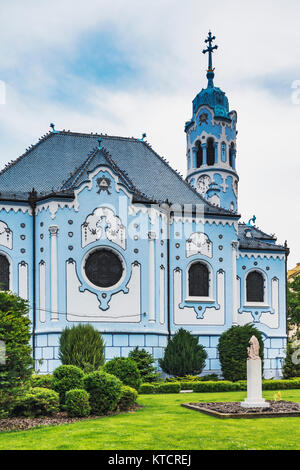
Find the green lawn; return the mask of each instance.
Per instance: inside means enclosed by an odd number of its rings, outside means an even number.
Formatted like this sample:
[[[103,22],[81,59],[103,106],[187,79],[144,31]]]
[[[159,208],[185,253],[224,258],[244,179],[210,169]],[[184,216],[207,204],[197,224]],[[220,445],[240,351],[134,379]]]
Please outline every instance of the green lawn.
[[[0,450],[12,449],[57,450],[85,449],[102,450],[193,450],[232,449],[243,450],[280,449],[285,450],[300,449],[300,418],[292,418],[234,419],[222,420],[183,408],[180,404],[186,402],[215,401],[241,401],[245,396],[245,392],[236,392],[232,393],[160,395],[143,395],[139,397],[138,402],[145,407],[134,413],[127,413],[119,415],[54,427],[45,427],[24,431],[0,433]],[[283,400],[300,402],[300,390],[288,390],[283,392]],[[271,400],[275,392],[264,392],[264,397]]]

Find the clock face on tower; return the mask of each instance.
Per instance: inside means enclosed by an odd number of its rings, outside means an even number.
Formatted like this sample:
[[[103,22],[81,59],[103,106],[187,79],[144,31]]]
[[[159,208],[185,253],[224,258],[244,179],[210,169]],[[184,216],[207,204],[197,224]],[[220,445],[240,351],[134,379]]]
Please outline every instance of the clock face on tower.
[[[196,188],[199,193],[203,195],[206,193],[209,188],[210,182],[211,184],[211,180],[210,176],[206,175],[202,175],[197,179]]]

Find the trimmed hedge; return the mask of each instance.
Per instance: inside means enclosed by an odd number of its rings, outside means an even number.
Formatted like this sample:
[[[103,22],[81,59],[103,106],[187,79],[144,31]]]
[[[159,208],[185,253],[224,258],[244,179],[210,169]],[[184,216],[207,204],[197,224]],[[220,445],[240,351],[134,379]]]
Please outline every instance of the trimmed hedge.
[[[122,395],[121,391],[123,383],[115,376],[105,372],[96,371],[89,374],[84,377],[84,388],[90,395],[91,413],[95,415],[104,415],[116,409],[116,408]]]
[[[165,383],[159,384],[156,388],[156,393],[162,394],[173,393],[179,393],[181,389],[180,383],[176,383],[174,382],[172,383]]]
[[[52,387],[55,391],[59,393],[61,405],[65,403],[65,395],[67,391],[74,389],[83,389],[83,379],[84,375],[83,371],[79,368],[75,366],[71,365],[61,365],[54,371],[53,376]]]
[[[154,394],[156,390],[156,386],[154,384],[144,383],[143,385],[142,383],[139,389],[139,393],[142,394]]]
[[[136,390],[134,388],[124,385],[122,385],[121,392],[122,394],[118,404],[118,407],[120,411],[125,411],[129,410],[135,405],[137,398],[138,394]]]
[[[32,388],[37,387],[41,388],[52,389],[52,385],[53,375],[51,374],[45,374],[43,375],[33,375],[30,380],[30,384]]]
[[[80,389],[74,389],[67,392],[65,396],[65,409],[69,417],[84,417],[89,416],[91,409],[89,402],[89,394],[86,390]]]
[[[274,390],[293,389],[300,389],[300,379],[292,379],[290,380],[263,380],[263,390]]]
[[[201,393],[206,392],[218,392],[231,391],[235,391],[240,390],[240,386],[239,383],[227,381],[220,381],[216,382],[210,381],[212,382],[206,381],[208,382],[198,382],[193,383],[193,392]]]

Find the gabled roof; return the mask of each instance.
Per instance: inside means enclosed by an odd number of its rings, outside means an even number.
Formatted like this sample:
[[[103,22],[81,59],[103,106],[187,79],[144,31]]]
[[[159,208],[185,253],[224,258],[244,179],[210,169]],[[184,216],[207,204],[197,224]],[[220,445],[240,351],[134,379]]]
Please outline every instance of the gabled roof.
[[[273,235],[269,235],[262,231],[257,227],[244,224],[238,224],[238,233],[239,247],[240,249],[249,250],[275,251],[285,251],[288,249],[284,246],[278,245],[276,243],[277,238]]]
[[[117,171],[127,186],[141,201],[162,202],[168,201],[173,204],[205,204],[205,213],[219,215],[239,217],[236,213],[219,208],[207,202],[161,157],[146,142],[132,138],[115,137],[99,134],[91,134],[75,133],[68,131],[60,131],[47,134],[35,145],[28,149],[26,153],[10,164],[0,173],[0,196],[3,200],[8,195],[18,194],[28,198],[28,193],[34,188],[37,192],[39,198],[54,193],[69,193],[87,178],[87,174],[101,164],[107,164]],[[98,141],[101,136],[102,152],[97,151]]]

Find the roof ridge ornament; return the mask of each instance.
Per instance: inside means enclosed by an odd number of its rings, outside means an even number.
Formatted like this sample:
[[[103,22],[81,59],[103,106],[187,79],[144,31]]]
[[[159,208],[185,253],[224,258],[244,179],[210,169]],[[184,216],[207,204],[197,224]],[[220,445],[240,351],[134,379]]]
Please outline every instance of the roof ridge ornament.
[[[210,88],[214,87],[213,78],[214,80],[215,73],[214,75],[214,70],[212,62],[212,55],[214,50],[218,49],[218,45],[212,45],[213,41],[215,41],[216,37],[211,35],[211,31],[209,31],[208,36],[208,38],[204,42],[208,44],[207,48],[202,51],[205,55],[208,51],[208,68],[207,72],[208,86]]]
[[[55,124],[54,123],[50,123],[49,127],[50,126],[51,129],[52,127],[52,133],[59,133],[59,131],[55,130]]]

